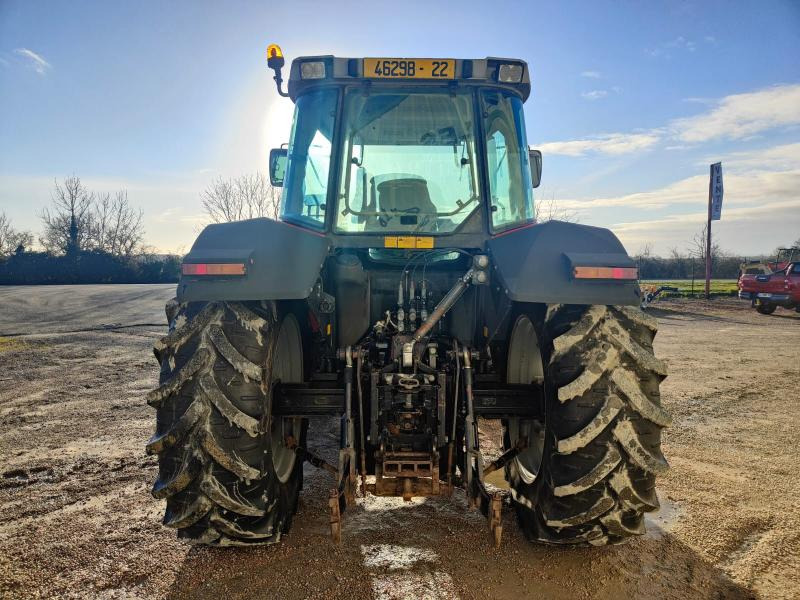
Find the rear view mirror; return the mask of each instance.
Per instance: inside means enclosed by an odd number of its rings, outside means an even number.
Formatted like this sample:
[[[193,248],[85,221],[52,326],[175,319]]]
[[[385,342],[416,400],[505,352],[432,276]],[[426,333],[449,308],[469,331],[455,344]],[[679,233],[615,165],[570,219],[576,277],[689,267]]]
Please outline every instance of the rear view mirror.
[[[269,169],[270,181],[273,186],[282,187],[284,180],[288,158],[287,155],[287,149],[283,148],[273,149],[270,151],[269,162]]]
[[[542,154],[539,150],[529,149],[529,154],[531,173],[532,187],[535,188],[539,187],[541,181],[542,165]]]

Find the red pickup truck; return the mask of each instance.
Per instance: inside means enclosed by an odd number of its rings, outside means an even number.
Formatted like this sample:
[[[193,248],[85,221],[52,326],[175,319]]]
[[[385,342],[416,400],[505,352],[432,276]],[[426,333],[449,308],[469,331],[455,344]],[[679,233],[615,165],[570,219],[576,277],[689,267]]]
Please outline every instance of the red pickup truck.
[[[743,273],[738,280],[739,298],[751,300],[752,304],[760,314],[772,314],[778,306],[800,312],[800,261],[788,263],[785,268],[770,274],[751,274]]]

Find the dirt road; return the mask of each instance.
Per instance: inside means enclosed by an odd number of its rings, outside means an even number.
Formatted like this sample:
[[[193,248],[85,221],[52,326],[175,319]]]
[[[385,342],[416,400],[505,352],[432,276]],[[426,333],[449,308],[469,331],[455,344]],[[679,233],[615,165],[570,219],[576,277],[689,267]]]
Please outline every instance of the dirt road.
[[[276,547],[215,550],[185,545],[159,524],[163,506],[148,495],[157,467],[142,450],[155,425],[152,410],[144,402],[144,393],[156,384],[157,368],[149,347],[164,332],[162,307],[174,286],[0,287],[0,597],[199,598],[526,598],[795,598],[800,590],[800,444],[797,389],[800,381],[800,315],[779,310],[771,318],[757,314],[736,301],[661,302],[653,312],[662,324],[655,350],[670,366],[670,376],[662,386],[663,401],[676,418],[663,444],[673,470],[659,482],[663,510],[649,522],[649,534],[623,546],[595,549],[562,549],[531,545],[522,539],[510,510],[505,513],[503,547],[494,551],[483,518],[468,510],[461,494],[453,502],[365,499],[345,515],[343,545],[334,548],[329,541],[325,498],[332,476],[307,466],[305,488],[291,534]],[[313,424],[310,444],[331,455],[336,445],[336,430],[328,425]]]

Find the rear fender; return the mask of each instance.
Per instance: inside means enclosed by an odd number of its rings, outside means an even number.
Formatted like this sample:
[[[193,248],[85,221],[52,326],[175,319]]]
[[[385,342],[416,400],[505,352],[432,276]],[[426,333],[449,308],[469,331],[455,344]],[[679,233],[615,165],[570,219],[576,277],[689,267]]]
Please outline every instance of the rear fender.
[[[640,305],[640,290],[637,280],[592,280],[574,279],[573,272],[574,266],[623,267],[635,267],[636,263],[629,257],[618,238],[607,229],[556,221],[520,228],[494,237],[487,244],[497,276],[507,295],[512,301],[557,304],[583,304]]]
[[[329,248],[329,242],[325,236],[285,223],[264,218],[209,225],[201,232],[183,263],[222,263],[245,262],[246,275],[221,277],[195,276],[182,275],[177,288],[177,297],[180,302],[193,301],[303,299],[309,296],[318,277]]]

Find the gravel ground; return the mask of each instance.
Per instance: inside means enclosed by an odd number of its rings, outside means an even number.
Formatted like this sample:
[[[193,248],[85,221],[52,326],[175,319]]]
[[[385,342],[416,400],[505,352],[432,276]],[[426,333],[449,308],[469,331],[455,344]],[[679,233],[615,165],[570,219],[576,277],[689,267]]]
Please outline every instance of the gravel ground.
[[[660,482],[662,510],[649,521],[649,534],[624,545],[597,549],[563,549],[532,545],[523,540],[510,511],[505,512],[503,547],[494,550],[484,519],[468,509],[462,493],[450,500],[433,501],[366,498],[345,514],[342,546],[329,543],[326,495],[333,482],[330,474],[306,466],[306,482],[292,532],[279,546],[248,549],[215,549],[187,546],[159,524],[163,506],[148,495],[157,467],[142,449],[154,426],[154,414],[142,399],[158,378],[150,344],[164,332],[162,308],[174,286],[0,287],[0,593],[1,597],[104,598],[467,598],[796,598],[800,589],[800,515],[798,385],[800,370],[800,315],[779,309],[772,317],[762,316],[733,300],[659,302],[652,311],[662,324],[655,350],[671,367],[662,388],[662,399],[676,419],[663,444],[673,469]],[[313,423],[310,444],[332,459],[336,448],[336,430],[329,423]],[[489,439],[497,428],[485,427]]]

